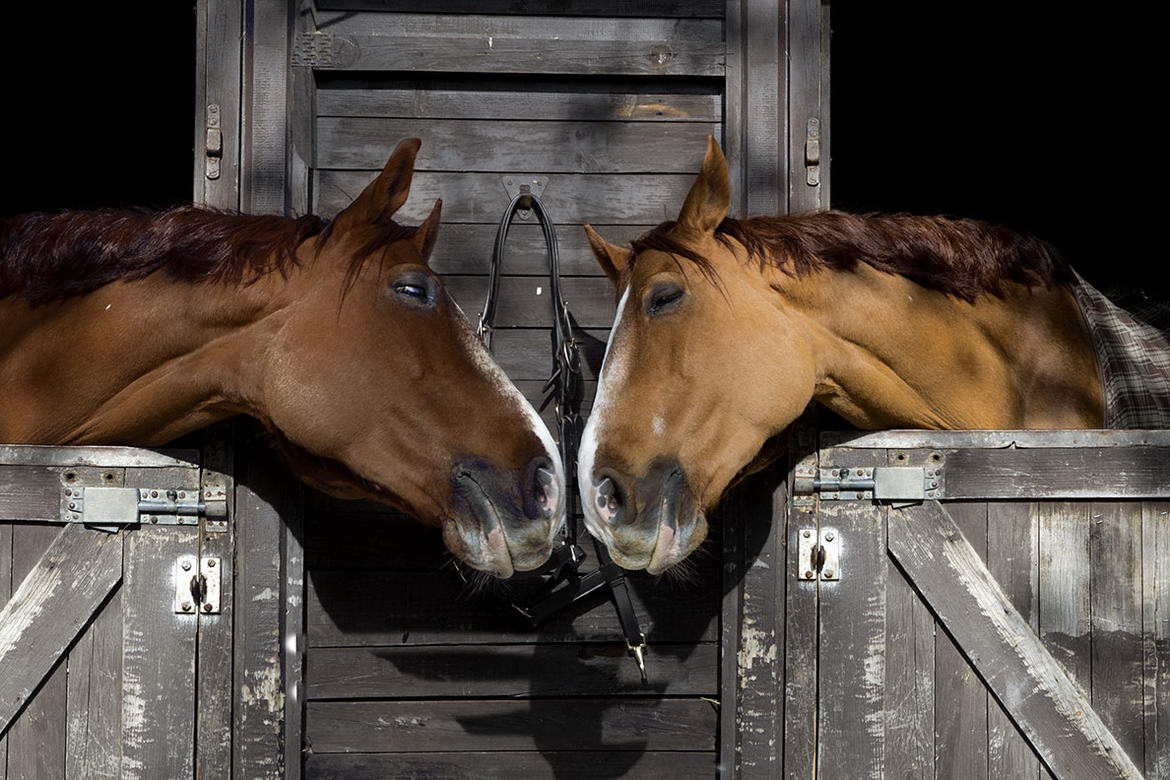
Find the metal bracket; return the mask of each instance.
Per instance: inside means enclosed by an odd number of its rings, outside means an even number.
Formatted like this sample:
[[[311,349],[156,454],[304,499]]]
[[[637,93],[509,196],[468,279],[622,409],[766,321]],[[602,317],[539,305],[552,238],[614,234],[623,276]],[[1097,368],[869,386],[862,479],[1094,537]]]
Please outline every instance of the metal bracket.
[[[808,186],[818,186],[820,182],[820,165],[821,155],[819,118],[814,117],[807,120],[805,147],[806,182]]]
[[[216,104],[209,104],[206,110],[205,155],[205,174],[207,179],[214,180],[220,178],[220,164],[223,153],[223,140],[220,115],[220,106]]]
[[[841,577],[840,537],[835,529],[826,527],[819,530],[815,528],[801,529],[798,534],[798,579],[805,582],[822,581],[838,581]]]
[[[813,469],[809,467],[798,468],[795,475],[794,493],[798,495],[818,495],[821,501],[838,500],[866,500],[900,502],[920,502],[927,499],[936,499],[945,497],[944,470],[940,467],[924,468],[920,467],[880,466],[878,467],[828,468]]]
[[[114,532],[127,525],[140,523],[154,525],[198,525],[200,516],[218,518],[217,523],[224,523],[227,514],[226,491],[223,487],[187,490],[143,488],[73,487],[62,488],[60,517],[62,522],[81,523],[103,530]]]
[[[521,194],[530,194],[541,198],[548,183],[548,176],[505,175],[501,180],[510,200]],[[523,208],[523,203],[516,213],[521,220],[529,220],[532,216],[531,209]]]
[[[200,559],[193,555],[183,555],[176,560],[173,571],[174,597],[173,609],[176,614],[221,614],[221,583],[220,572],[222,568],[220,559],[216,557],[208,557]]]

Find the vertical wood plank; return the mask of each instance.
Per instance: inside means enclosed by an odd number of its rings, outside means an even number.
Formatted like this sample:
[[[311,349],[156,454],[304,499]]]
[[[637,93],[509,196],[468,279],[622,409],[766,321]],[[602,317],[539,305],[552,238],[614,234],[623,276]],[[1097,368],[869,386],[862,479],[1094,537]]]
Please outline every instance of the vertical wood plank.
[[[181,555],[198,555],[198,532],[193,526],[145,526],[125,533],[124,581],[122,591],[123,629],[122,705],[123,778],[182,778],[194,775],[196,614],[182,615],[174,614],[175,562]],[[198,473],[190,469],[157,468],[153,469],[127,469],[126,486],[198,490]]]
[[[64,777],[66,733],[67,666],[63,661],[58,663],[8,732],[9,745],[8,774],[11,780],[30,778],[49,780]],[[12,579],[14,592],[35,566],[61,531],[61,526],[48,524],[22,524],[15,527],[13,536]]]
[[[1009,600],[1035,632],[1038,626],[1038,564],[1039,546],[1038,517],[1034,505],[1027,502],[989,502],[987,508],[987,567]],[[1012,720],[993,697],[988,698],[988,755],[989,777],[1007,780],[1014,778],[1037,778],[1040,767],[1039,761]]]
[[[1144,693],[1145,774],[1147,778],[1170,777],[1170,501],[1143,501],[1142,527],[1143,585]]]
[[[258,779],[283,777],[284,770],[284,681],[282,670],[282,517],[296,502],[300,489],[269,449],[267,441],[253,439],[255,428],[242,426],[238,437],[235,533],[237,538],[234,684],[235,696],[233,763],[236,776]]]
[[[12,581],[13,547],[13,524],[0,524],[0,610],[6,605],[11,596],[13,585]],[[0,735],[0,780],[6,780],[7,774],[8,740],[6,735]]]
[[[822,99],[821,88],[826,81],[827,53],[821,50],[825,39],[822,23],[822,0],[791,0],[787,3],[788,21],[788,155],[788,208],[793,214],[824,208],[827,203],[822,197],[821,184],[809,185],[805,165],[807,149],[806,144],[808,121],[815,118],[821,131],[828,135],[827,112],[821,111],[826,102]],[[817,175],[826,173],[829,162],[826,150],[821,150]]]
[[[818,679],[820,705],[817,716],[817,775],[823,777],[881,777],[883,770],[886,721],[886,557],[885,526],[887,509],[880,505],[842,501],[819,501],[818,517],[821,533],[838,533],[845,555],[839,580],[819,583],[820,608]],[[822,468],[859,467],[885,465],[886,455],[883,450],[830,450],[821,452]]]
[[[240,182],[240,208],[250,214],[285,214],[287,177],[287,83],[289,63],[290,8],[285,0],[247,0],[244,15],[244,59],[242,135],[243,139]]]
[[[120,588],[115,591],[69,652],[67,672],[67,734],[65,775],[67,779],[107,778],[113,780],[121,776],[122,628],[121,597]],[[124,486],[125,469],[72,468],[85,484],[112,486]]]
[[[731,500],[722,502],[719,519],[722,530],[722,552],[723,558],[722,577],[723,595],[720,612],[719,733],[719,777],[725,779],[741,777],[740,763],[737,749],[740,742],[738,725],[740,714],[738,691],[739,668],[738,655],[743,594],[742,524],[737,521],[739,504],[738,495],[733,495]]]
[[[892,778],[931,780],[934,776],[934,755],[935,709],[934,675],[935,627],[934,618],[892,560],[887,559],[886,698],[887,705],[885,775]]]
[[[815,776],[817,735],[818,623],[818,592],[815,584],[803,581],[800,575],[801,563],[798,559],[798,535],[802,529],[816,529],[818,520],[815,505],[799,506],[794,501],[789,503],[785,530],[787,543],[785,567],[786,579],[792,585],[786,589],[784,644],[785,682],[783,777],[795,779],[810,780]],[[791,466],[817,467],[818,462],[814,412],[807,411],[794,428],[790,445]]]
[[[300,215],[309,213],[312,204],[310,166],[314,159],[316,122],[316,89],[312,69],[304,67],[290,68],[288,80],[289,90],[287,109],[289,126],[286,205],[291,214]],[[313,19],[313,0],[294,0],[290,4],[293,13],[292,34],[297,37],[315,32],[316,28]]]
[[[936,677],[935,682],[935,778],[988,777],[988,696],[982,682],[964,655],[945,631],[936,629],[935,644]],[[980,558],[986,561],[987,547],[987,505],[982,502],[947,502],[946,509]]]
[[[197,664],[198,668],[196,774],[200,778],[226,778],[231,776],[233,697],[233,636],[236,516],[234,504],[232,431],[234,423],[227,421],[206,429],[203,434],[201,484],[203,488],[225,488],[228,502],[227,531],[208,531],[206,522],[200,528],[200,556],[218,558],[220,563],[221,613],[217,615],[200,615],[197,628]]]
[[[1092,640],[1092,700],[1094,708],[1137,766],[1144,765],[1142,613],[1142,503],[1138,501],[1096,502],[1090,506],[1090,577]]]
[[[196,71],[195,149],[193,179],[193,200],[203,205],[232,210],[240,208],[239,191],[241,138],[241,89],[243,0],[199,0],[197,7],[197,31],[198,39]],[[223,143],[219,178],[206,179],[204,150],[206,141],[207,105],[218,104]]]
[[[284,512],[284,574],[282,578],[284,585],[282,601],[284,606],[283,625],[285,712],[285,780],[299,780],[302,773],[302,750],[305,702],[304,695],[304,649],[306,645],[304,612],[305,608],[305,558],[303,544],[304,525],[302,502]]]

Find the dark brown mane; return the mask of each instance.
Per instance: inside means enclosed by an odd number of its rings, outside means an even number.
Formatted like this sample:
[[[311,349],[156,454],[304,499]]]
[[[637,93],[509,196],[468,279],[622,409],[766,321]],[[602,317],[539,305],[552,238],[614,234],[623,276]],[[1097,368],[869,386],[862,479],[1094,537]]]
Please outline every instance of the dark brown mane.
[[[969,219],[903,215],[853,215],[835,210],[790,216],[724,220],[715,232],[718,239],[730,247],[732,238],[746,249],[749,257],[758,261],[762,268],[769,264],[797,277],[818,269],[850,270],[861,261],[882,272],[904,276],[921,285],[972,302],[981,294],[1004,295],[1007,283],[1048,287],[1071,284],[1076,277],[1055,248],[1041,239],[1000,226]],[[636,254],[653,248],[694,262],[708,278],[716,278],[710,262],[669,234],[676,223],[666,221],[631,243]]]
[[[327,240],[333,224],[313,215],[296,218],[241,215],[188,206],[157,212],[112,209],[26,215],[0,221],[0,300],[16,294],[34,306],[82,295],[116,281],[141,279],[160,270],[179,281],[247,285],[274,271],[285,275],[297,264],[296,247],[315,235]],[[378,226],[377,245],[411,236],[415,229],[391,223]],[[351,276],[370,258],[364,252],[353,256]]]

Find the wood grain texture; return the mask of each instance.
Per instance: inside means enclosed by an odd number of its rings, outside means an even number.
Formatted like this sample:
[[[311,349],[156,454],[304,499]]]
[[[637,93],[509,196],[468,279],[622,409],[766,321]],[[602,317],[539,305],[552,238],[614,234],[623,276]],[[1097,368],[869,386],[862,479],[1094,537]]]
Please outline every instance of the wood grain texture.
[[[969,772],[978,777],[988,776],[988,693],[976,672],[953,639],[942,627],[936,627],[935,638],[935,771],[938,778],[958,778]],[[986,558],[988,539],[988,511],[985,502],[947,502],[946,508],[966,539],[982,560]]]
[[[1075,684],[1049,654],[1023,618],[1011,604],[940,503],[932,501],[918,507],[890,512],[888,541],[890,551],[952,635],[964,647],[990,689],[1023,730],[1036,751],[1059,778],[1142,777]]]
[[[531,327],[550,328],[552,324],[552,308],[547,279],[540,277],[513,277],[501,277],[496,309],[496,328]],[[577,325],[582,328],[608,329],[612,324],[616,309],[612,286],[607,279],[599,277],[574,277],[561,279],[562,294]],[[487,288],[487,278],[477,276],[452,276],[444,278],[445,288],[466,312],[480,312]],[[588,348],[597,349],[595,344],[587,344]],[[546,347],[545,354],[549,354],[550,348]]]
[[[721,136],[719,124],[691,122],[681,123],[544,121],[536,117],[522,121],[492,120],[437,121],[430,119],[398,119],[325,117],[317,119],[317,167],[347,170],[370,169],[384,164],[389,151],[401,138],[416,137],[426,138],[415,163],[415,171],[476,171],[481,172],[537,170],[549,173],[696,173],[706,147],[707,135]]]
[[[610,17],[634,16],[641,17],[721,17],[723,12],[723,0],[573,0],[569,2],[558,0],[479,0],[469,4],[468,0],[339,0],[318,0],[317,7],[323,10],[360,10],[401,12],[501,14],[597,16]]]
[[[243,73],[241,99],[243,109],[241,117],[241,154],[239,188],[240,209],[249,214],[285,214],[288,178],[288,94],[287,89],[289,65],[289,5],[281,0],[254,0],[245,4],[242,61]]]
[[[41,521],[56,521],[60,515],[60,502],[62,485],[59,468],[12,465],[0,465],[0,520]]]
[[[549,174],[542,202],[558,222],[641,225],[651,225],[676,217],[694,177],[683,174],[630,174],[619,176],[579,174]],[[443,198],[444,223],[479,223],[496,224],[508,201],[499,175],[488,173],[422,173],[414,176],[409,200],[395,216],[403,224],[419,224],[429,213],[436,198]],[[334,216],[351,202],[374,177],[374,171],[338,171],[322,170],[316,172],[314,212],[328,218]],[[539,176],[541,171],[523,171]]]
[[[1089,512],[1087,504],[1070,502],[1044,502],[1037,507],[1039,530],[1040,559],[1039,578],[1039,635],[1048,650],[1087,694],[1091,689],[1091,627],[1089,534]]]
[[[602,777],[635,777],[641,780],[707,780],[715,775],[717,760],[715,752],[685,751],[647,752],[591,750],[587,751],[489,751],[397,753],[393,754],[310,754],[305,761],[305,777],[317,780],[414,780],[420,778],[442,778],[449,780],[591,780]]]
[[[10,598],[13,586],[12,577],[13,532],[14,528],[13,524],[0,523],[0,611],[6,606]],[[0,780],[7,780],[7,766],[8,744],[7,737],[0,731]]]
[[[1017,498],[1090,499],[1160,497],[1170,495],[1170,471],[1167,467],[1166,449],[1157,447],[1107,448],[1078,447],[1027,450],[1021,449],[963,449],[948,454],[946,461],[946,497],[952,498],[1013,499]]]
[[[435,14],[320,13],[317,26],[335,35],[330,60],[317,65],[320,70],[533,73],[680,76],[723,76],[725,55],[721,20],[632,18],[622,19],[566,17],[466,16]]]
[[[933,617],[892,561],[887,559],[886,684],[886,707],[884,769],[886,776],[895,778],[934,780],[935,715],[935,625]]]
[[[497,225],[456,224],[442,225],[429,266],[439,274],[486,275],[490,269],[490,261]],[[504,273],[509,276],[534,276],[547,278],[548,270],[545,244],[539,226],[516,220],[510,229],[503,264]],[[602,272],[590,248],[583,229],[580,224],[558,223],[556,228],[562,277],[585,276],[603,277]],[[649,229],[651,225],[601,225],[596,228],[611,242],[623,246]],[[504,202],[498,207],[501,213],[508,203]]]
[[[28,702],[36,688],[61,659],[62,655],[110,592],[122,580],[121,538],[71,524],[64,528],[29,526],[18,529],[13,558],[13,578],[22,580],[0,612],[0,662],[6,673],[0,680],[0,733],[6,731],[13,719]],[[65,677],[61,674],[61,707],[60,718],[63,731]],[[64,733],[60,743],[62,764],[64,759]],[[25,559],[36,561],[33,565],[24,564]],[[46,537],[53,541],[44,545]],[[15,744],[9,747],[15,753]]]
[[[1147,778],[1170,777],[1170,502],[1143,502],[1142,529],[1144,689],[1143,696],[1144,705],[1145,767]]]
[[[306,737],[314,753],[349,752],[406,752],[448,750],[579,750],[586,746],[601,750],[713,750],[716,712],[712,702],[695,699],[547,699],[524,701],[487,699],[470,701],[310,702],[307,707]]]
[[[469,120],[476,119],[507,120],[530,118],[551,121],[720,122],[721,100],[717,89],[703,85],[664,83],[649,88],[639,81],[632,80],[573,83],[558,77],[546,79],[525,74],[522,79],[465,81],[429,79],[412,82],[325,79],[317,94],[318,115],[324,117],[372,117]]]
[[[240,149],[241,122],[240,107],[242,56],[242,0],[200,0],[196,6],[197,42],[194,148],[194,202],[215,208],[234,210],[239,209]],[[207,105],[218,104],[223,143],[219,178],[208,180],[205,173],[205,155],[201,153],[206,143]]]
[[[717,697],[717,643],[683,645],[658,645],[650,649],[647,662],[650,685],[642,685],[636,666],[630,661],[623,643],[583,644],[442,646],[421,647],[315,648],[305,683],[307,699],[506,697],[513,698],[556,696],[637,696],[656,695]]]
[[[125,535],[125,579],[122,590],[123,643],[122,696],[122,777],[127,778],[189,777],[194,774],[196,614],[177,616],[174,611],[174,565],[179,556],[198,554],[198,530],[190,526],[144,526]],[[187,469],[127,469],[126,487],[164,486],[180,489],[198,490],[198,472]]]
[[[1142,503],[1137,501],[1096,503],[1090,504],[1089,543],[1092,643],[1091,684],[1093,706],[1137,766],[1144,766],[1142,608]]]

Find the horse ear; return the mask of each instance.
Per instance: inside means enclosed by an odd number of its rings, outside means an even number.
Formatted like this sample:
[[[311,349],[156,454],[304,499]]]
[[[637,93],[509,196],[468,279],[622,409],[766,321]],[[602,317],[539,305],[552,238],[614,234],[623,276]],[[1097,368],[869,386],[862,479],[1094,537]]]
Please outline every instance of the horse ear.
[[[709,136],[707,149],[700,173],[691,188],[677,220],[678,225],[687,230],[703,235],[713,233],[726,217],[730,207],[730,185],[728,164],[713,136]]]
[[[419,138],[408,138],[399,143],[379,174],[339,216],[369,224],[385,223],[404,205],[409,195],[413,174],[414,163],[421,144]]]
[[[603,238],[591,225],[585,224],[584,229],[591,247],[600,265],[612,282],[617,286],[622,272],[630,260],[632,252],[610,243]]]
[[[412,242],[419,252],[425,262],[428,261],[437,240],[441,217],[442,200],[437,198],[429,216],[416,230],[412,238]]]

